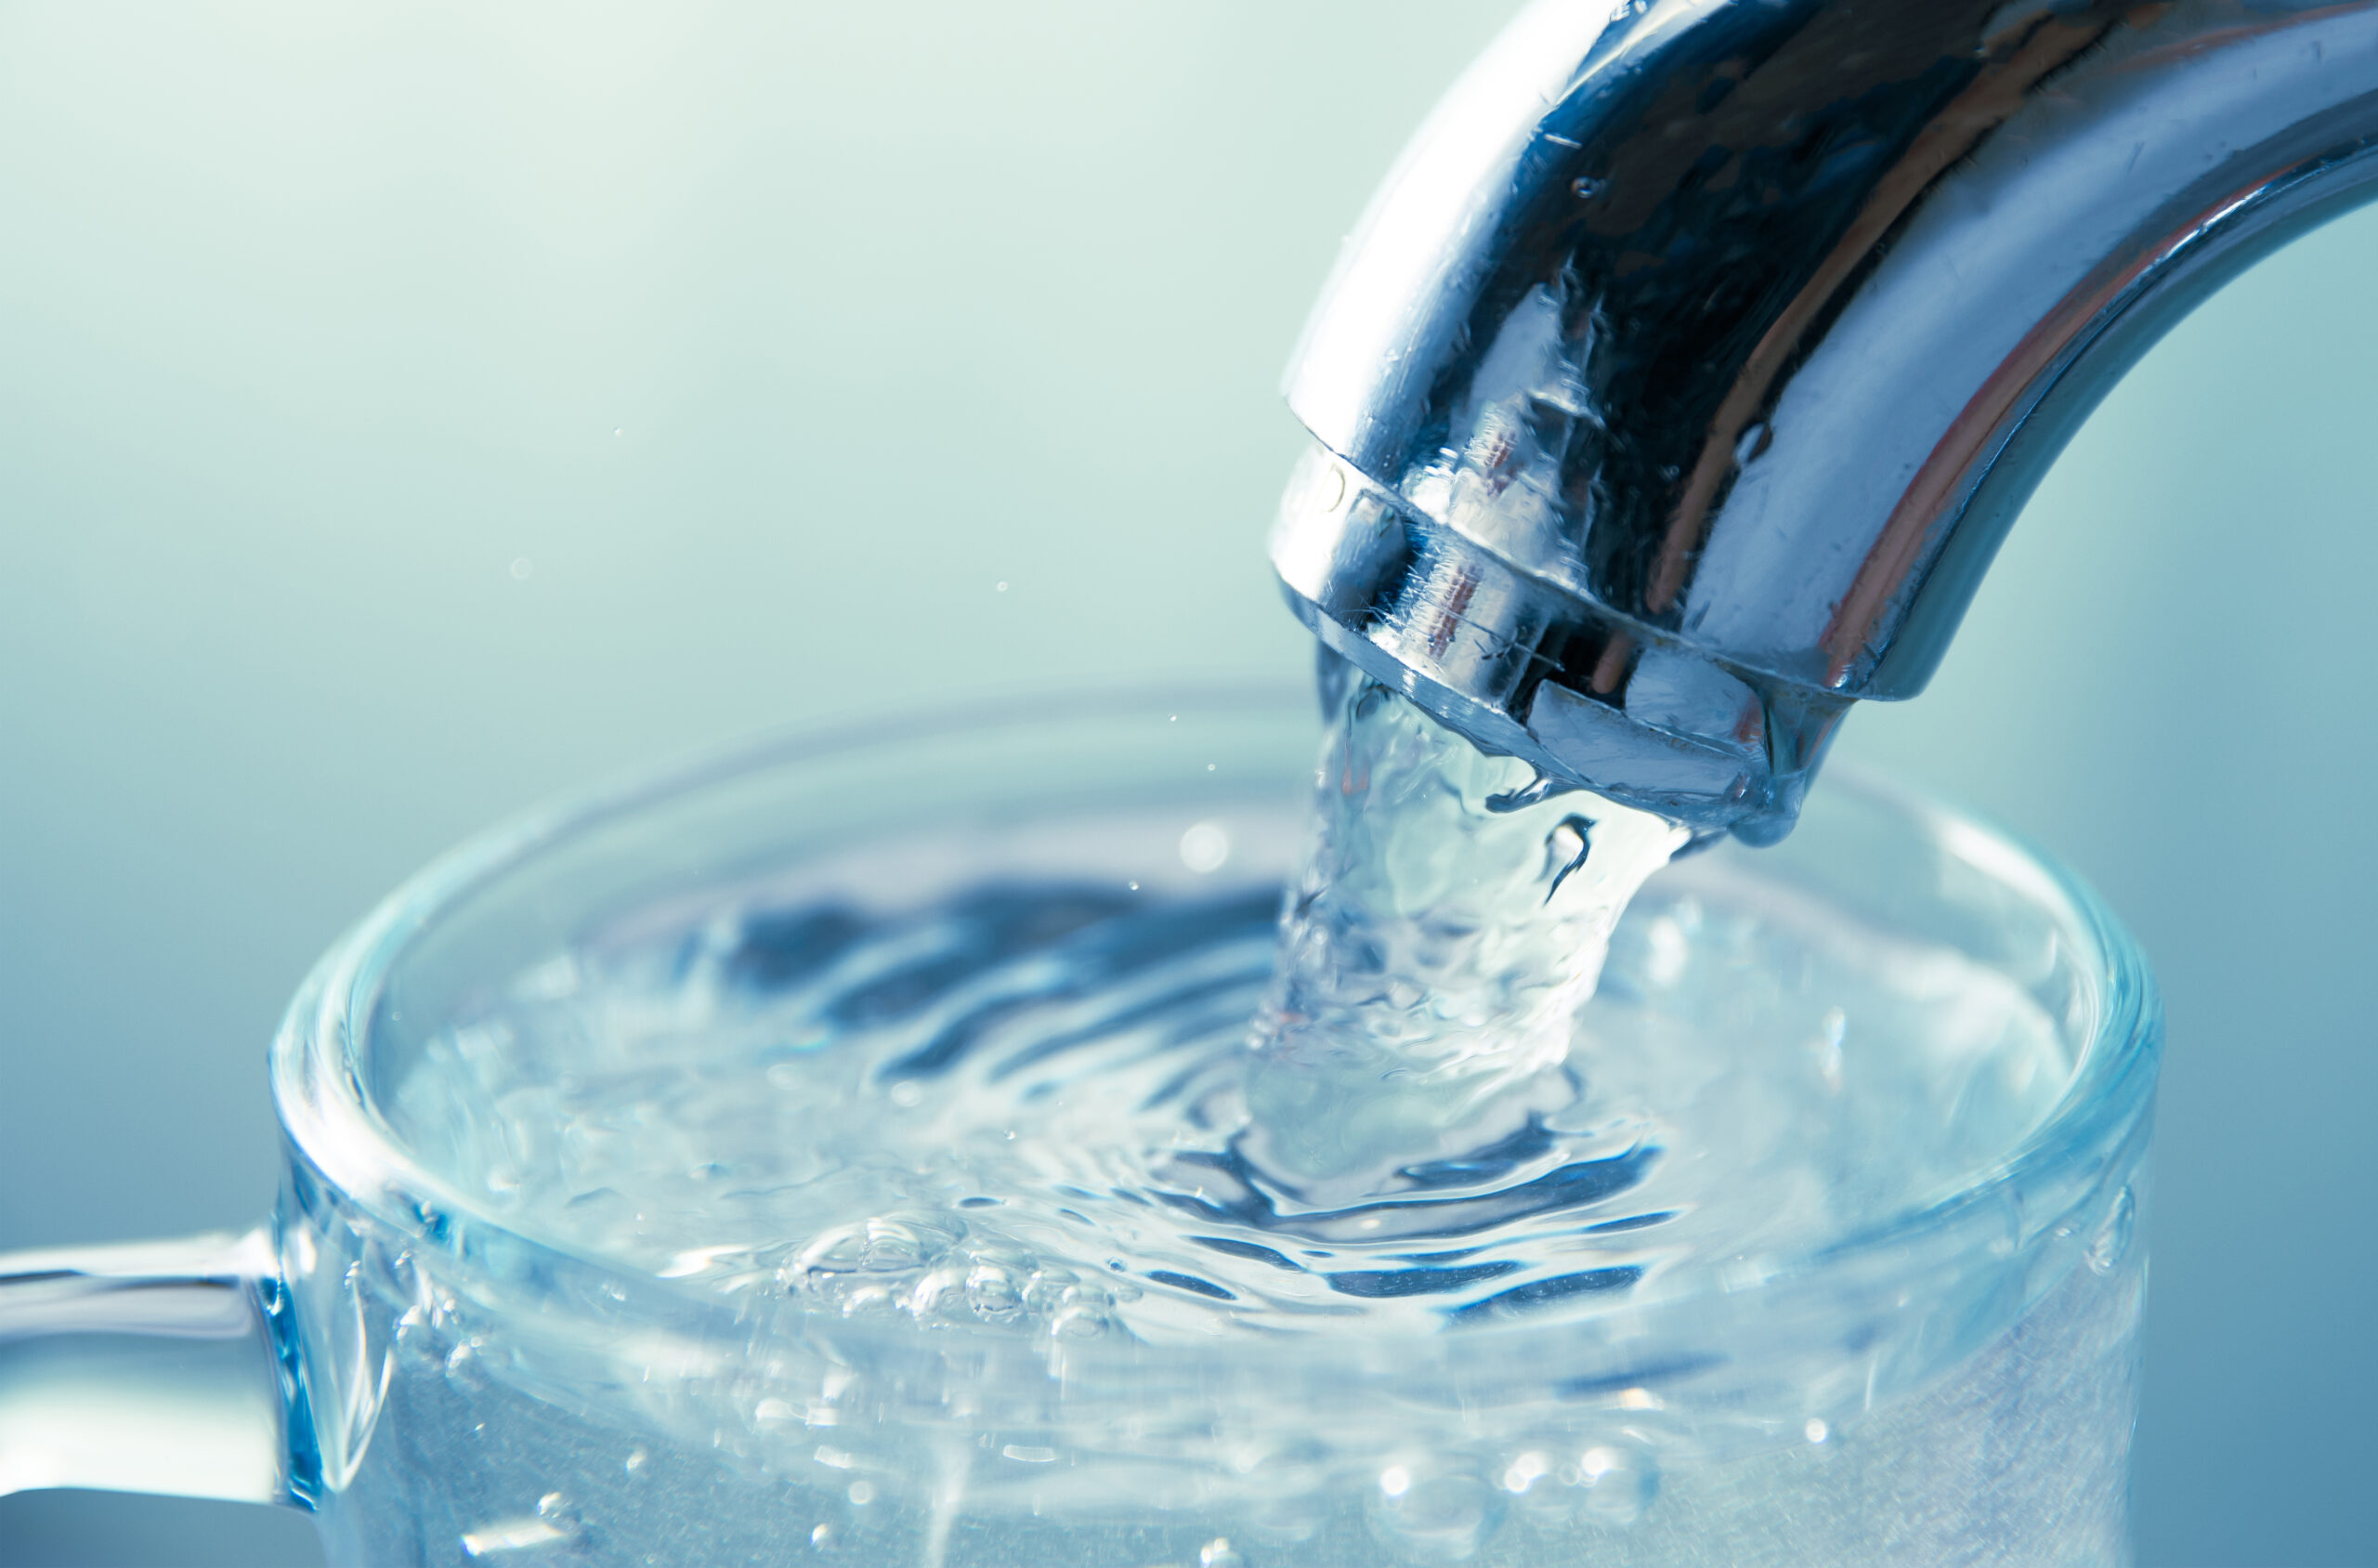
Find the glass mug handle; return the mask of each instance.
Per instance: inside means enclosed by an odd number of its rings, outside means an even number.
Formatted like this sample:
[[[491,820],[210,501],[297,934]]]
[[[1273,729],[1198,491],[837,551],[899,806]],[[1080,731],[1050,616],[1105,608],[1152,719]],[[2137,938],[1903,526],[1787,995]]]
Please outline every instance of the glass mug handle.
[[[268,1503],[292,1503],[284,1375],[270,1322],[281,1295],[273,1235],[261,1226],[243,1235],[222,1233],[159,1242],[0,1254],[0,1495],[38,1488],[78,1487]]]

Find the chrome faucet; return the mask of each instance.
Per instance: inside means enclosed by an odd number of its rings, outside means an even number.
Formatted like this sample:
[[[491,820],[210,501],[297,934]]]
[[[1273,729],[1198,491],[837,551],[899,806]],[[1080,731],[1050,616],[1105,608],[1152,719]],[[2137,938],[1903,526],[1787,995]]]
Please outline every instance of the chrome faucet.
[[[1292,605],[1335,654],[1403,690],[1482,746],[1532,762],[1548,776],[1758,843],[1781,837],[1850,702],[1913,696],[1930,676],[2007,527],[2055,455],[2108,387],[2180,315],[2254,258],[2378,190],[2378,0],[1540,0],[1516,20],[1434,111],[1374,200],[1315,307],[1287,378],[1289,404],[1316,439],[1284,495],[1271,553]],[[2249,636],[2209,604],[2209,634]]]

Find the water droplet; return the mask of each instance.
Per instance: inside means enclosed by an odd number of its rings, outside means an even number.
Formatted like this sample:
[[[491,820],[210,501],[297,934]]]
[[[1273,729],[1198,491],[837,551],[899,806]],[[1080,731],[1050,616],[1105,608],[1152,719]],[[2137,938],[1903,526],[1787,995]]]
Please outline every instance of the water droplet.
[[[1821,1418],[1810,1417],[1804,1424],[1803,1436],[1810,1444],[1821,1444],[1827,1442],[1831,1434],[1829,1423]]]
[[[514,558],[509,564],[509,575],[516,581],[527,581],[533,575],[534,566],[530,558],[524,556]]]
[[[1209,820],[1196,823],[1184,831],[1179,843],[1178,853],[1183,864],[1193,872],[1203,875],[1218,870],[1229,858],[1232,848],[1227,831],[1220,823]]]
[[[1003,594],[1009,591],[1009,582],[1003,580],[995,582],[995,591]]]
[[[1590,200],[1601,194],[1606,185],[1606,181],[1590,176],[1579,176],[1572,181],[1571,188],[1574,195],[1582,200]]]
[[[2130,1248],[2136,1226],[2136,1199],[2132,1188],[2126,1183],[2118,1195],[2111,1209],[2089,1244],[2085,1256],[2089,1268],[2101,1274],[2110,1274],[2119,1266]]]
[[[872,1483],[865,1480],[857,1480],[850,1483],[846,1494],[851,1503],[856,1506],[864,1507],[871,1503],[877,1494]]]
[[[1209,762],[1206,766],[1206,771],[1210,772],[1216,771],[1216,764]]]
[[[814,1527],[809,1535],[810,1544],[814,1550],[828,1551],[835,1549],[839,1543],[837,1533],[831,1523],[821,1522]]]
[[[1235,1549],[1227,1537],[1217,1537],[1200,1549],[1198,1561],[1201,1568],[1249,1568],[1248,1561],[1244,1554]]]
[[[921,1103],[924,1091],[921,1086],[913,1080],[905,1079],[891,1086],[887,1095],[895,1104],[904,1108],[912,1108]]]
[[[1471,1557],[1495,1531],[1503,1516],[1500,1497],[1483,1480],[1462,1470],[1443,1467],[1431,1459],[1412,1458],[1389,1465],[1380,1471],[1377,1484],[1366,1500],[1365,1515],[1376,1537],[1407,1558],[1426,1561],[1460,1561]]]
[[[641,1478],[646,1474],[649,1464],[649,1456],[647,1449],[640,1445],[632,1450],[623,1462],[622,1470],[631,1477]]]

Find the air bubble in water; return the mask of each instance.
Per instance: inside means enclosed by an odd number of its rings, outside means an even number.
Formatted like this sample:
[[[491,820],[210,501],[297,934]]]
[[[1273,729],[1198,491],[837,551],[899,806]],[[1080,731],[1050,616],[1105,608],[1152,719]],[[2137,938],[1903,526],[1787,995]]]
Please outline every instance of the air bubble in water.
[[[801,1273],[835,1273],[857,1271],[863,1267],[868,1252],[868,1226],[864,1222],[836,1228],[820,1235],[803,1249],[794,1266]]]
[[[1839,1093],[1844,1080],[1844,1047],[1847,1030],[1847,1017],[1843,1009],[1836,1006],[1828,1010],[1823,1020],[1821,1032],[1813,1047],[1818,1062],[1820,1075],[1829,1092]]]
[[[964,1263],[935,1268],[920,1279],[908,1294],[905,1304],[908,1310],[921,1321],[961,1314],[965,1309],[969,1269]]]
[[[868,1272],[902,1272],[926,1264],[941,1255],[965,1233],[963,1224],[931,1215],[897,1214],[870,1219],[865,1225],[867,1242],[860,1266]]]
[[[1657,1469],[1647,1454],[1617,1446],[1600,1445],[1587,1449],[1578,1459],[1577,1473],[1584,1491],[1583,1510],[1586,1517],[1605,1524],[1620,1526],[1633,1523],[1644,1511],[1657,1490]]]
[[[2136,1200],[2132,1188],[2125,1184],[2118,1195],[2111,1209],[2090,1243],[2085,1256],[2089,1268],[2101,1274],[2110,1274],[2120,1264],[2130,1248],[2136,1226]]]
[[[1647,953],[1643,967],[1644,977],[1651,985],[1664,989],[1672,987],[1684,976],[1691,956],[1690,940],[1680,922],[1671,916],[1664,915],[1650,921],[1645,931]]]
[[[1522,1515],[1541,1524],[1560,1524],[1581,1519],[1606,1525],[1626,1525],[1640,1516],[1654,1490],[1654,1468],[1648,1457],[1620,1446],[1596,1445],[1580,1451],[1553,1440],[1523,1448],[1509,1457],[1498,1478],[1499,1488]]]
[[[1366,1517],[1376,1537],[1405,1557],[1418,1561],[1453,1562],[1470,1558],[1501,1522],[1501,1504],[1496,1493],[1480,1478],[1458,1469],[1444,1468],[1428,1458],[1404,1458],[1383,1469],[1367,1498]]]
[[[484,1391],[487,1385],[485,1364],[477,1339],[457,1343],[445,1358],[444,1374],[450,1384],[467,1394]]]
[[[582,1521],[561,1493],[544,1494],[530,1515],[488,1522],[462,1534],[460,1543],[465,1555],[473,1559],[504,1556],[558,1546],[577,1540],[582,1530]]]
[[[1033,1271],[1026,1285],[1024,1301],[1027,1311],[1043,1315],[1051,1313],[1065,1300],[1067,1292],[1078,1285],[1078,1277],[1073,1271],[1058,1266],[1043,1264]]]
[[[841,1298],[841,1313],[846,1319],[873,1315],[887,1314],[897,1310],[901,1300],[895,1291],[880,1284],[857,1284],[844,1291]]]
[[[1309,1490],[1302,1492],[1280,1492],[1256,1497],[1242,1509],[1242,1518],[1264,1541],[1285,1547],[1294,1547],[1309,1540],[1317,1534],[1324,1521],[1316,1496]]]
[[[845,1273],[903,1273],[924,1266],[946,1252],[964,1233],[963,1223],[942,1216],[899,1212],[875,1217],[856,1224],[836,1227],[818,1235],[804,1248],[788,1272],[787,1285],[796,1285],[808,1274]]]
[[[1198,1559],[1199,1568],[1249,1568],[1245,1555],[1234,1548],[1228,1537],[1217,1537],[1201,1548]]]
[[[399,1352],[410,1358],[416,1358],[436,1353],[430,1347],[430,1338],[426,1330],[429,1314],[419,1304],[410,1307],[395,1319],[392,1332],[394,1344]]]
[[[1764,453],[1771,444],[1771,428],[1765,421],[1752,423],[1746,427],[1735,445],[1734,457],[1738,464],[1746,465]]]
[[[1562,1480],[1563,1459],[1556,1450],[1533,1446],[1515,1455],[1505,1467],[1499,1482],[1502,1490],[1510,1496],[1513,1504],[1524,1516],[1545,1522],[1557,1522],[1574,1516],[1583,1497],[1572,1465],[1569,1481]]]
[[[1110,1326],[1109,1316],[1104,1309],[1092,1306],[1068,1305],[1060,1308],[1051,1320],[1050,1331],[1053,1338],[1078,1340],[1095,1339],[1104,1334]]]
[[[1014,1271],[1000,1261],[977,1262],[966,1275],[965,1288],[968,1304],[978,1317],[990,1322],[1012,1322],[1021,1316],[1025,1306],[1025,1282]]]

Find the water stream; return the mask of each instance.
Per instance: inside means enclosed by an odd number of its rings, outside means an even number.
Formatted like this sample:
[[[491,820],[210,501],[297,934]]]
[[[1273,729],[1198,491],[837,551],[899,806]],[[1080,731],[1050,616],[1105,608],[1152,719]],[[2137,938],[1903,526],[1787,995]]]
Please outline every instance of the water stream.
[[[1577,1011],[1594,993],[1617,921],[1640,889],[1687,842],[1686,830],[1657,817],[1583,791],[1547,792],[1532,767],[1482,752],[1381,686],[1356,680],[1342,693],[1319,772],[1311,849],[1281,916],[1277,973],[1256,1030],[1247,1083],[1248,1150],[1264,1167],[1344,1200],[1390,1191],[1406,1169],[1433,1166],[1520,1133],[1530,1119],[1558,1113],[1576,1099],[1577,1080],[1567,1069]]]

